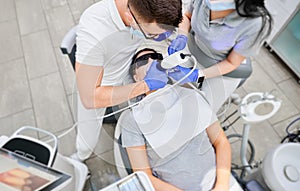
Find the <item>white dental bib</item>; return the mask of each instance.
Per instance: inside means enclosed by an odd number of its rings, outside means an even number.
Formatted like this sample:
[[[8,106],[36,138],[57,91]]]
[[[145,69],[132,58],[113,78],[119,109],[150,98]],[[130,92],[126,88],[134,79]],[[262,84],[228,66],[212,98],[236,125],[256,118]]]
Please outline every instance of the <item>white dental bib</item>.
[[[202,132],[211,124],[217,120],[216,116],[213,113],[208,104],[202,96],[194,90],[178,86],[172,87],[174,86],[167,85],[166,87],[155,92],[145,97],[137,106],[132,108],[133,116],[141,131],[152,148],[161,158],[165,157],[177,150],[193,138]]]

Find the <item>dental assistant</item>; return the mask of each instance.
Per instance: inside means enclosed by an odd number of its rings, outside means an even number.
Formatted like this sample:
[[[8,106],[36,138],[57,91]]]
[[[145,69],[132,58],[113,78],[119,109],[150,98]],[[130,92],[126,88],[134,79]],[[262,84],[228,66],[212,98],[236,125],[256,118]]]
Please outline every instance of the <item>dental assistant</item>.
[[[150,90],[155,90],[164,87],[167,81],[158,80],[155,74],[156,67],[149,71],[151,77],[139,82],[133,83],[129,83],[128,72],[131,58],[139,44],[146,38],[148,39],[161,40],[161,35],[165,36],[165,31],[172,31],[182,21],[181,0],[161,0],[157,1],[153,0],[103,0],[93,5],[84,11],[80,19],[77,32],[76,73],[77,85],[79,93],[78,102],[78,127],[76,143],[77,152],[72,155],[72,158],[82,161],[88,158],[92,153],[98,141],[103,119],[98,119],[105,114],[105,107],[119,104]]]
[[[268,11],[265,7],[264,0],[193,0],[187,8],[183,21],[180,26],[182,34],[178,36],[170,45],[168,51],[171,54],[184,48],[188,40],[188,47],[191,52],[197,59],[200,64],[201,71],[195,71],[190,78],[192,82],[200,79],[198,78],[204,75],[205,79],[202,89],[205,93],[214,111],[216,112],[237,87],[240,81],[240,77],[235,71],[241,64],[247,58],[255,56],[258,52],[264,39],[270,34],[272,25],[272,19]],[[181,68],[183,74],[174,77],[179,79],[189,70]],[[187,35],[190,31],[189,41]]]

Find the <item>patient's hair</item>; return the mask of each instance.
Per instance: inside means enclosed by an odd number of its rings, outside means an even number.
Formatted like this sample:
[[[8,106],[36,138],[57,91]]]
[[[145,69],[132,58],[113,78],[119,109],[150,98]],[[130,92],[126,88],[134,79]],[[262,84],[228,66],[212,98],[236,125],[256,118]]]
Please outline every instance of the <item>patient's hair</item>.
[[[128,0],[128,5],[138,14],[137,16],[145,23],[151,23],[155,22],[162,28],[168,30],[174,30],[174,27],[178,27],[179,23],[181,22],[183,18],[182,13],[182,0]]]

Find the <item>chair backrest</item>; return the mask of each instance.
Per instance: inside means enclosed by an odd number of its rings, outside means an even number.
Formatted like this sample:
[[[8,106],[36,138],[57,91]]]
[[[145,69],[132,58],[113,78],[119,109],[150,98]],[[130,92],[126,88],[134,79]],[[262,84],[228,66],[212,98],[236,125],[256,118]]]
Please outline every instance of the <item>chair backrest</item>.
[[[24,126],[19,129],[11,136],[8,139],[3,145],[2,148],[6,149],[15,153],[19,155],[21,155],[27,158],[51,167],[52,166],[56,156],[57,150],[57,138],[51,133],[41,129],[28,126]],[[32,137],[26,135],[21,135],[21,132],[26,131],[26,130],[35,131],[46,134],[47,135],[52,138],[53,142],[52,146],[42,141]]]
[[[121,132],[121,128],[119,124],[117,124],[115,128],[114,137],[114,154],[115,164],[120,177],[123,178],[133,173],[126,149],[123,147],[122,146]]]
[[[67,32],[67,33],[64,37],[61,43],[60,48],[63,54],[67,54],[69,58],[73,68],[75,71],[75,66],[76,58],[75,60],[76,46],[76,37],[77,25],[73,27]]]

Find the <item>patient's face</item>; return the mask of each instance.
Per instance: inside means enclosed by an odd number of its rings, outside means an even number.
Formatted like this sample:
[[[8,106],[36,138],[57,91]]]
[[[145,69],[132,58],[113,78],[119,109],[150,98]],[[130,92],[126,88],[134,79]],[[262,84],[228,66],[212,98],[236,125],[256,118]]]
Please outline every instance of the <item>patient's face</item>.
[[[153,61],[153,59],[149,58],[147,64],[141,66],[135,69],[135,75],[133,77],[135,81],[142,81],[146,75],[149,68],[150,68],[151,64]],[[151,53],[155,53],[152,51],[144,51],[140,53],[137,57],[138,58],[146,54]]]

